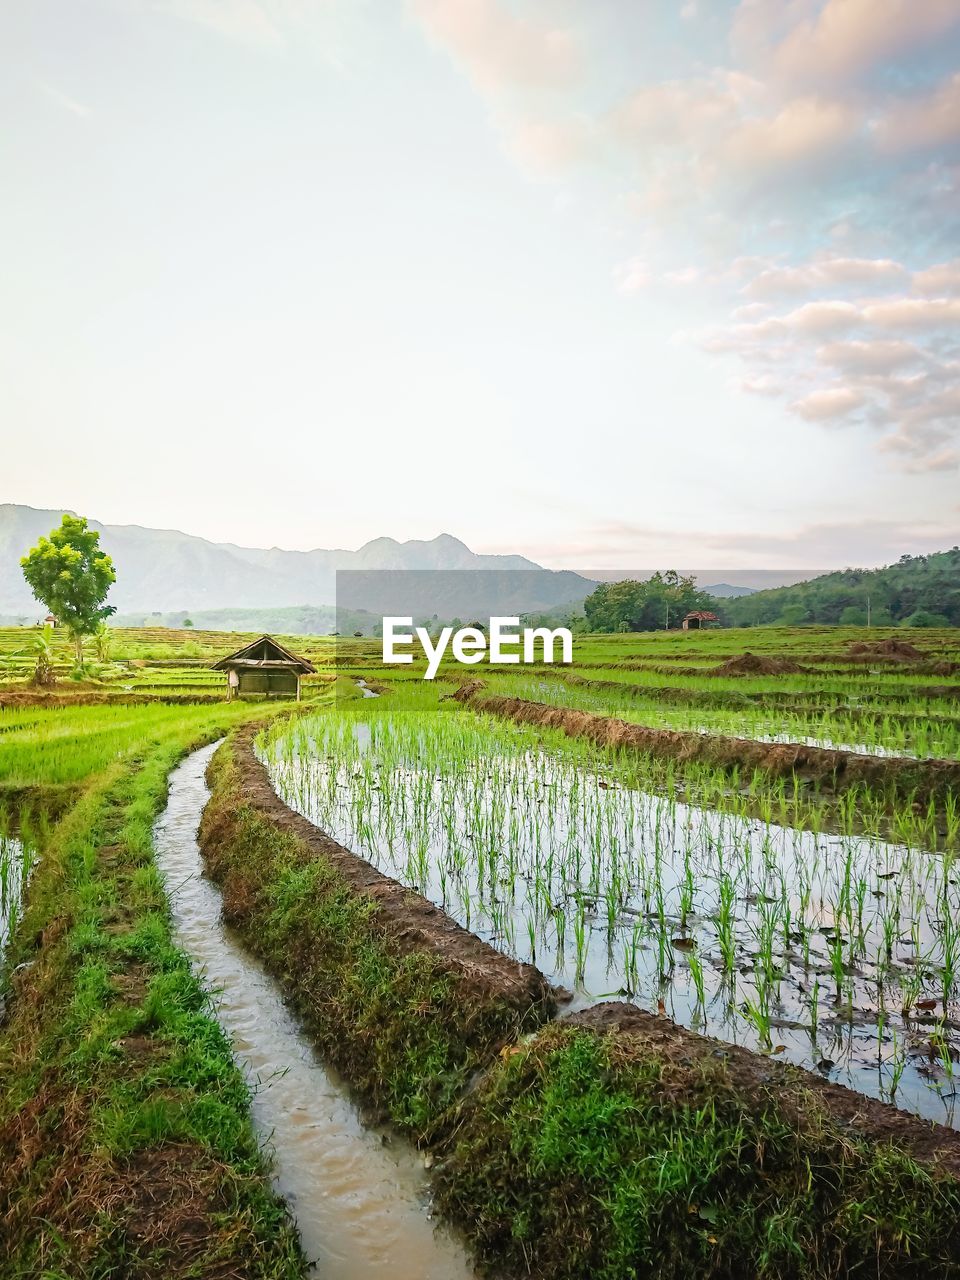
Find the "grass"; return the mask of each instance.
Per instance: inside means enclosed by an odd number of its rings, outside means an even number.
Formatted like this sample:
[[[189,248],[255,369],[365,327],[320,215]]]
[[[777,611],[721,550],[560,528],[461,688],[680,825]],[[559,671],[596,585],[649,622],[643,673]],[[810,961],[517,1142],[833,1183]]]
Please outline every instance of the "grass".
[[[425,692],[418,668],[382,669],[377,641],[289,637],[321,672],[306,685],[317,716],[300,732],[269,733],[264,744],[293,780],[289,798],[407,885],[419,887],[509,955],[523,956],[600,994],[621,994],[711,1031],[724,1010],[731,1039],[764,1046],[759,1092],[707,1051],[672,1054],[636,1039],[567,1024],[541,1028],[547,1002],[504,995],[436,941],[399,892],[359,887],[348,865],[249,801],[238,755],[221,754],[205,844],[231,920],[284,984],[322,1050],[377,1111],[420,1140],[445,1143],[438,1176],[442,1208],[463,1223],[497,1277],[514,1271],[546,1277],[956,1275],[957,1181],[867,1135],[836,1125],[816,1089],[782,1085],[781,1057],[826,1061],[836,1045],[868,1041],[873,1093],[912,1107],[919,1090],[947,1098],[954,1086],[960,955],[956,866],[960,803],[949,796],[931,806],[866,783],[829,797],[799,778],[728,764],[623,754],[534,725],[508,725],[436,698],[466,675],[486,675],[491,689],[668,729],[866,746],[873,752],[951,756],[960,740],[960,632],[909,633],[925,654],[912,664],[852,659],[863,630],[760,628],[747,632],[577,638],[575,669],[474,670],[444,664],[445,685]],[[17,842],[5,825],[5,873],[27,845],[41,853],[8,955],[14,995],[0,1037],[0,1216],[7,1251],[0,1276],[296,1276],[303,1270],[290,1220],[272,1193],[250,1128],[245,1087],[200,989],[173,940],[149,838],[170,766],[187,747],[242,725],[250,708],[220,705],[223,678],[208,666],[250,637],[157,628],[114,632],[111,654],[81,683],[68,679],[65,643],[58,635],[56,705],[33,706],[25,631],[0,630],[0,807],[65,816]],[[803,672],[736,677],[715,673],[721,661],[747,650],[800,663]],[[381,703],[357,701],[359,676],[387,693]]]
[[[859,831],[860,795],[853,796],[838,834],[824,833],[818,807],[766,794],[766,804],[729,786],[729,772],[699,773],[699,792],[681,798],[658,762],[621,755],[554,730],[496,720],[439,698],[435,690],[406,682],[385,698],[299,719],[263,737],[260,748],[278,792],[291,806],[396,880],[423,893],[457,920],[507,954],[532,964],[585,999],[621,993],[653,1011],[662,1001],[677,1021],[732,1041],[779,1052],[810,1068],[829,1058],[833,1079],[939,1119],[952,1120],[954,1088],[946,1057],[925,1058],[932,1033],[960,1053],[955,1030],[958,898],[954,854],[934,858],[922,842],[892,844]],[[944,1022],[941,1028],[915,1019],[917,997]],[[899,1052],[877,1070],[877,1057],[892,1035],[899,1036]],[[900,823],[909,832],[908,808]]]
[[[782,1280],[830,1280],[838,1276],[956,1276],[960,1270],[955,1229],[960,1200],[957,1181],[931,1172],[892,1146],[865,1142],[832,1120],[819,1099],[794,1082],[747,1093],[716,1057],[663,1058],[641,1040],[561,1025],[549,1027],[509,1055],[462,1106],[437,1179],[440,1207],[469,1228],[493,1274],[530,1269],[544,1280],[716,1277],[751,1276]]]
[[[221,733],[229,717],[220,710],[152,726],[152,738],[132,738],[123,757],[91,777],[78,801],[44,842],[21,924],[9,948],[10,1000],[0,1039],[0,1211],[5,1249],[0,1272],[4,1277],[234,1276],[286,1279],[305,1274],[296,1234],[284,1206],[271,1191],[250,1122],[248,1089],[190,965],[171,939],[167,902],[152,856],[152,825],[165,797],[167,772],[186,749]]]
[[[220,750],[212,768],[213,794],[204,817],[201,839],[208,868],[223,889],[225,917],[284,985],[326,1058],[339,1068],[366,1103],[418,1138],[428,1132],[502,1044],[543,1020],[548,1011],[542,997],[523,985],[518,996],[489,990],[478,973],[423,940],[423,922],[396,909],[378,885],[358,887],[345,877],[331,853],[305,844],[296,832],[281,829],[248,798],[230,746]]]

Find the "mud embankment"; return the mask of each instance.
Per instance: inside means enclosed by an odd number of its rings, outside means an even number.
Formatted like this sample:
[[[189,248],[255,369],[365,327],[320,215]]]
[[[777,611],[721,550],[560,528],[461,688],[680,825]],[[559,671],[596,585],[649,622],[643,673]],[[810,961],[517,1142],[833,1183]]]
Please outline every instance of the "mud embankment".
[[[429,1132],[477,1071],[491,1063],[503,1047],[555,1015],[557,995],[537,969],[509,959],[460,926],[423,897],[393,881],[290,810],[275,794],[266,771],[252,751],[252,728],[240,730],[217,754],[209,772],[213,793],[201,823],[200,842],[209,872],[223,889],[224,915],[282,983],[320,1048],[370,1106],[416,1136]]]
[[[775,1276],[780,1280],[824,1280],[863,1275],[956,1277],[960,1270],[960,1245],[955,1216],[960,1208],[960,1136],[816,1079],[803,1070],[711,1040],[627,1004],[603,1004],[547,1027],[505,1059],[462,1104],[434,1181],[441,1211],[471,1225],[479,1254],[496,1276],[513,1270],[555,1280],[635,1275],[682,1280],[697,1277]]]
[[[960,1273],[960,1136],[777,1061],[699,1035],[632,1006],[607,1003],[556,1021],[554,995],[538,970],[505,957],[290,810],[275,794],[246,728],[236,731],[210,767],[213,794],[199,836],[208,867],[223,889],[225,918],[277,976],[323,1054],[363,1098],[432,1148],[438,1205],[466,1233],[491,1277],[527,1276],[564,1280],[640,1274],[675,1280],[698,1276],[776,1275],[788,1280],[859,1275],[955,1277]]]
[[[520,699],[499,696],[485,697],[472,681],[453,697],[477,710],[527,725],[559,730],[569,736],[585,738],[600,747],[631,751],[655,757],[741,770],[759,770],[775,778],[792,776],[833,794],[861,785],[882,794],[892,803],[908,802],[923,805],[943,802],[947,796],[960,790],[960,761],[871,756],[798,744],[770,744],[742,738],[651,728],[610,717]]]

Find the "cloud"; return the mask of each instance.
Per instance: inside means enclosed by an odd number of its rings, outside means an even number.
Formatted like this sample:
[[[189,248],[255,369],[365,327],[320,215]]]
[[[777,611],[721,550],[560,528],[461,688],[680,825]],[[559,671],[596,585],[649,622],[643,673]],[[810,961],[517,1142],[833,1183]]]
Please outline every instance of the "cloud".
[[[819,348],[816,354],[820,362],[852,374],[882,374],[923,361],[923,353],[913,344],[900,341],[869,341],[855,340],[828,344]]]
[[[824,389],[814,392],[800,400],[793,402],[790,407],[793,412],[808,421],[815,422],[825,422],[847,417],[853,412],[863,407],[866,402],[866,396],[856,388],[844,386]]]
[[[810,334],[818,334],[851,328],[859,322],[861,314],[857,306],[852,303],[840,300],[827,300],[807,303],[792,311],[782,319],[782,324],[793,330]]]
[[[589,154],[594,140],[590,123],[584,117],[559,120],[519,118],[507,116],[502,119],[502,127],[509,149],[525,170],[547,175],[560,173],[572,169]]]
[[[883,151],[897,152],[934,149],[960,144],[960,73],[956,73],[930,93],[911,99],[896,101],[878,121],[876,127],[877,146]]]
[[[747,58],[763,63],[784,82],[815,84],[856,81],[889,58],[901,57],[931,44],[960,25],[960,11],[955,0],[835,0],[819,3],[803,0],[742,0],[734,19],[732,35],[734,46]]]
[[[863,317],[868,324],[884,328],[931,331],[960,324],[960,298],[924,298],[903,297],[871,304],[863,308]]]
[[[890,259],[878,259],[829,256],[801,265],[771,267],[762,271],[743,288],[746,297],[771,299],[790,294],[800,294],[855,285],[861,289],[872,287],[883,288],[906,283],[909,279],[909,273],[903,265]]]
[[[570,87],[579,78],[581,63],[578,41],[570,30],[516,16],[497,0],[412,0],[412,10],[431,37],[449,51],[476,84],[485,90],[516,89],[561,89]]]
[[[717,160],[719,167],[731,166],[741,172],[762,175],[790,170],[795,177],[798,168],[807,169],[837,155],[854,139],[860,125],[860,115],[854,107],[843,101],[804,96],[788,102],[772,116],[744,119],[722,144]]]
[[[634,293],[644,289],[651,283],[651,275],[646,263],[637,257],[619,265],[615,270],[614,275],[618,292],[625,293]]]
[[[915,292],[928,296],[941,297],[952,294],[960,294],[960,257],[949,262],[940,263],[915,273],[913,277],[913,287]]]

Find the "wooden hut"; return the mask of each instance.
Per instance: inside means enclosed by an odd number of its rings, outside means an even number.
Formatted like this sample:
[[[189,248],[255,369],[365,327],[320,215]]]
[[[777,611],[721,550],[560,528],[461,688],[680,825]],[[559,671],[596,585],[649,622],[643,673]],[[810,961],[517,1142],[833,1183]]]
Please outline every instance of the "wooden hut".
[[[715,613],[707,611],[695,611],[687,614],[682,623],[682,629],[686,631],[696,629],[702,629],[719,623],[719,618]]]
[[[315,672],[314,666],[307,660],[292,653],[269,635],[264,635],[214,664],[212,669],[225,672],[227,676],[227,700],[240,696],[248,696],[264,698],[293,697],[300,700],[302,675]]]

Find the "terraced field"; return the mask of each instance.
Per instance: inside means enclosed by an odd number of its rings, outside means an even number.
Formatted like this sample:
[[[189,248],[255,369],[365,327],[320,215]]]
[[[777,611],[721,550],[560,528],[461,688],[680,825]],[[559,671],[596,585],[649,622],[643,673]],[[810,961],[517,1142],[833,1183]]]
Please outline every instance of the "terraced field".
[[[236,1275],[303,1275],[289,1215],[270,1189],[226,1040],[173,935],[151,850],[167,774],[183,753],[221,736],[199,840],[233,934],[274,976],[311,1040],[376,1116],[427,1150],[437,1207],[459,1228],[484,1274],[569,1277],[685,1274],[662,1260],[689,1258],[690,1274],[796,1276],[958,1274],[960,1127],[960,639],[956,631],[763,630],[576,637],[574,666],[465,667],[446,660],[432,683],[421,666],[383,666],[377,641],[290,637],[285,642],[315,663],[300,704],[227,703],[213,663],[251,637],[186,631],[120,631],[79,682],[69,678],[67,645],[57,638],[54,686],[33,688],[29,632],[0,631],[0,945],[6,944],[8,1013],[0,1028],[0,1059],[12,1081],[0,1108],[0,1217],[21,1271],[68,1272],[84,1240],[82,1274],[102,1274],[122,1256],[132,1275],[156,1255],[171,1275],[226,1262]],[[416,1228],[421,1274],[470,1270],[456,1243],[439,1255]],[[84,1167],[96,1171],[88,1192],[111,1206],[92,1229],[84,1198],[66,1195]],[[70,1137],[57,1157],[37,1134],[60,1126],[71,1098]],[[166,1189],[167,1208],[144,1190],[144,1169]],[[192,1212],[218,1229],[201,1249]],[[176,801],[196,825],[204,799]]]

